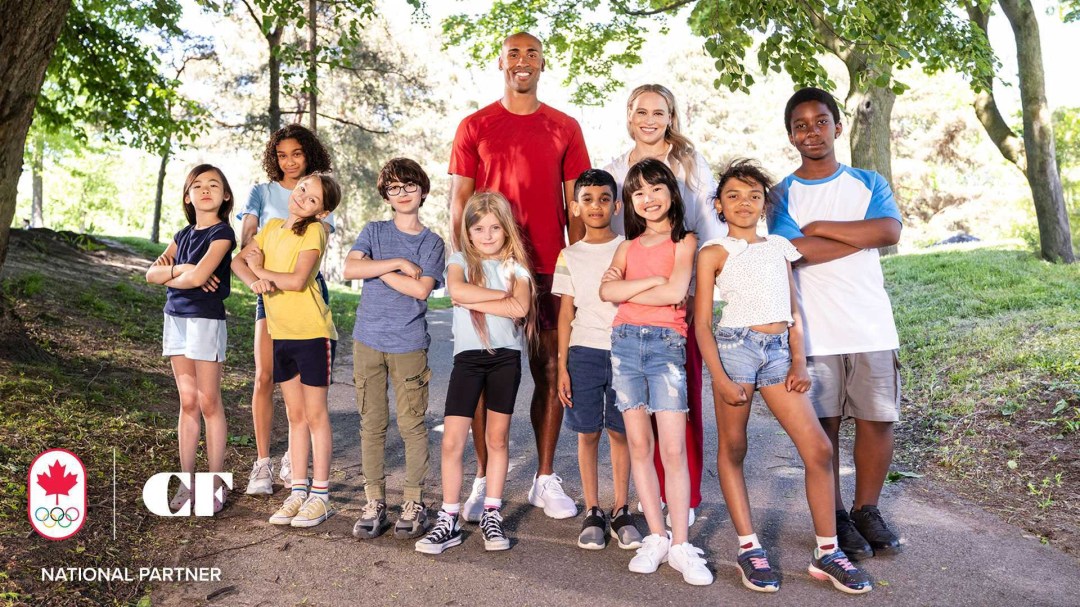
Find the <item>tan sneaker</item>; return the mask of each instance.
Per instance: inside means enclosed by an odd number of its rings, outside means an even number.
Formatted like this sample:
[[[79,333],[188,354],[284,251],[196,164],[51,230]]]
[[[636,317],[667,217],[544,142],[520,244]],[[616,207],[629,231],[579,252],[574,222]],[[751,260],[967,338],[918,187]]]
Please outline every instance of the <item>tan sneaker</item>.
[[[325,521],[333,512],[328,499],[313,495],[306,499],[299,511],[292,519],[290,523],[292,527],[313,527]]]
[[[290,491],[290,495],[276,513],[269,518],[270,524],[283,525],[289,525],[298,514],[307,498],[307,492]]]

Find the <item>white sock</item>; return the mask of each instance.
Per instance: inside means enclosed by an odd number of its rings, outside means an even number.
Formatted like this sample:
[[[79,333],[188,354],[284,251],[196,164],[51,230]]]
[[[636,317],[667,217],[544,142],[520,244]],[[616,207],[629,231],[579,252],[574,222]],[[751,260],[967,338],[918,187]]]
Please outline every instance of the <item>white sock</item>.
[[[256,465],[262,465],[270,463],[270,458],[268,457],[263,457],[265,458],[260,458],[256,460]]]
[[[838,548],[838,543],[837,536],[825,537],[827,536],[816,536],[816,541],[815,558],[821,558],[822,556],[836,552]]]
[[[449,503],[443,502],[442,509],[444,511],[451,515],[456,516],[460,513],[460,503]]]
[[[750,550],[759,549],[762,547],[755,532],[748,535],[738,535],[739,550],[738,554],[742,554]]]
[[[484,502],[484,510],[493,509],[499,510],[502,505],[502,499],[500,498],[485,497]]]

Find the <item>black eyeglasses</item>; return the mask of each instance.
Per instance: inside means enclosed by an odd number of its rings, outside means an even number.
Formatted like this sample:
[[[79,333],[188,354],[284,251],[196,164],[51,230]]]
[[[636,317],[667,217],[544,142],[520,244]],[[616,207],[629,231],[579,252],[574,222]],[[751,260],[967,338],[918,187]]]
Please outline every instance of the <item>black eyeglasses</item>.
[[[388,196],[397,196],[403,193],[416,193],[419,189],[419,185],[412,183],[408,183],[401,186],[388,186],[385,191]]]

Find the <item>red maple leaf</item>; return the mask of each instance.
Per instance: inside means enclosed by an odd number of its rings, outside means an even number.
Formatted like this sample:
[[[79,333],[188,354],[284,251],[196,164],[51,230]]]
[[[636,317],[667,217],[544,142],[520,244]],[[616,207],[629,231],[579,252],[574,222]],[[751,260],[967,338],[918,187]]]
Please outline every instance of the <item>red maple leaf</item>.
[[[48,469],[48,473],[38,474],[37,484],[46,491],[46,498],[50,495],[56,495],[56,503],[58,506],[60,494],[68,495],[69,491],[77,484],[78,480],[77,475],[67,473],[65,466],[61,465],[57,459]]]

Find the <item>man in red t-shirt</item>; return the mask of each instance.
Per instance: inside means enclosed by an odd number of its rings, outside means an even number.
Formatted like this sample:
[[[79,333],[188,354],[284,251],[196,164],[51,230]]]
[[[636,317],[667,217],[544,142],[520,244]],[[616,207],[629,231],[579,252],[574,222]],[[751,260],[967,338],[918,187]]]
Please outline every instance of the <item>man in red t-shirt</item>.
[[[530,412],[538,450],[538,468],[528,500],[556,519],[576,516],[575,502],[565,495],[552,466],[562,418],[562,407],[556,395],[558,298],[551,294],[552,277],[558,255],[567,242],[563,232],[568,228],[571,242],[580,238],[584,229],[575,217],[568,222],[567,203],[572,200],[575,178],[592,166],[580,127],[575,119],[538,101],[537,84],[545,65],[541,41],[526,32],[506,37],[497,63],[505,77],[504,97],[465,118],[456,129],[449,171],[452,176],[451,195],[452,247],[459,251],[458,235],[463,209],[470,196],[477,191],[497,191],[508,198],[524,237],[537,282],[540,338],[536,351],[530,353],[530,368],[535,386]],[[462,511],[467,520],[478,520],[484,496],[486,456],[483,440],[484,417],[482,403],[474,419],[473,434],[477,452],[478,473],[472,492]]]

